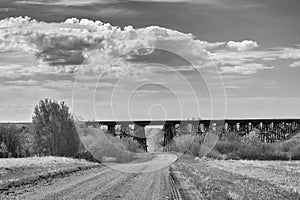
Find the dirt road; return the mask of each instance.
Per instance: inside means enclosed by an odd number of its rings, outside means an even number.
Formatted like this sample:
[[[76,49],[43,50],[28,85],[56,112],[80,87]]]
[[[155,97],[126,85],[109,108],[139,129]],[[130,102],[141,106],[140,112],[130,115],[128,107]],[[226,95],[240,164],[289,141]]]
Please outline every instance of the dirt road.
[[[26,186],[13,189],[9,194],[0,194],[0,199],[52,199],[103,199],[171,199],[178,194],[172,185],[169,174],[169,165],[177,159],[177,156],[172,154],[157,154],[152,160],[142,163],[120,164],[111,164],[108,166],[103,166],[99,168],[95,168],[74,173],[70,176],[62,178],[56,178],[43,182],[39,182],[33,186]]]

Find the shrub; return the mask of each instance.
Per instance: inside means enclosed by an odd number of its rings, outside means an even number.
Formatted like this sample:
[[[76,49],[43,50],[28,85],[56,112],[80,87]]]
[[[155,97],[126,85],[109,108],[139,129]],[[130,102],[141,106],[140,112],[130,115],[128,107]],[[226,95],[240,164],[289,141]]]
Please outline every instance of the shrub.
[[[130,137],[123,137],[122,136],[121,141],[125,146],[128,151],[135,153],[140,153],[145,152],[141,144],[137,142],[137,141]]]
[[[300,141],[297,137],[299,136],[296,137],[291,139],[277,144],[275,144],[276,151],[287,159],[291,160],[291,159],[295,160],[299,160],[300,158]]]
[[[69,156],[76,156],[80,142],[75,126],[73,118],[69,110],[68,106],[63,102],[59,103],[53,100],[49,99],[45,99],[40,101],[38,105],[35,106],[34,111],[34,115],[32,119],[38,145],[39,149],[39,154],[46,155]]]
[[[220,153],[223,154],[226,159],[237,159],[260,160],[281,160],[296,159],[300,159],[300,143],[298,140],[292,139],[283,142],[277,143],[264,143],[260,141],[256,134],[244,136],[238,139],[232,134],[228,134],[227,137],[223,137],[216,145],[214,149]]]
[[[300,159],[300,144],[299,135],[293,138],[283,142],[277,143],[265,143],[261,141],[256,133],[240,137],[234,133],[228,133],[222,134],[222,136],[215,145],[214,144],[216,134],[206,133],[210,134],[205,137],[198,135],[199,136],[189,135],[181,135],[174,138],[171,146],[171,150],[189,154],[194,156],[201,157],[205,155],[209,157],[220,159],[237,159],[260,160],[283,160]],[[213,150],[209,147],[214,145]]]
[[[201,145],[203,138],[200,136],[196,136],[188,134],[184,135],[182,135],[175,137],[169,146],[170,147],[169,150],[183,153],[187,153],[195,156],[199,156]]]
[[[201,157],[205,156],[210,153],[210,152],[218,139],[217,135],[213,133],[207,133],[205,137],[205,135],[189,135],[191,134],[181,135],[174,138],[170,149],[168,150],[178,151],[176,152],[186,153],[194,156]]]
[[[237,133],[231,132],[227,132],[221,135],[223,136],[219,139],[222,141],[235,142],[241,142],[241,138]]]
[[[293,147],[291,150],[291,155],[292,153],[291,159],[298,160],[300,160],[300,146],[298,143],[298,145]]]
[[[7,148],[4,142],[3,141],[0,145],[0,158],[7,158],[8,157],[8,153],[9,153]]]
[[[114,162],[123,163],[131,161],[135,159],[134,153],[144,152],[140,146],[137,141],[135,141],[131,138],[118,138],[113,136],[109,134],[106,134],[101,130],[94,128],[81,127],[76,125],[77,130],[81,139],[83,146],[86,150],[81,151],[83,156],[87,155],[90,160],[91,160],[90,156],[92,155],[94,159],[100,162]]]
[[[222,154],[218,151],[214,149],[213,149],[205,156],[212,158],[217,159],[221,160],[219,159],[224,159],[224,155]]]
[[[222,141],[218,141],[214,148],[220,153],[223,154],[235,153],[236,152],[240,149],[240,146],[241,144],[237,142]]]

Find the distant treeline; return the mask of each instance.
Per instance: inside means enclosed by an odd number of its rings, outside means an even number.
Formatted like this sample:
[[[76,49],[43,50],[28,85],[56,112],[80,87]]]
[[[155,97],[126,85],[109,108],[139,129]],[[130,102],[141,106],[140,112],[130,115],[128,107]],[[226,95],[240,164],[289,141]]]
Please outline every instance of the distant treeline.
[[[5,124],[0,124],[0,158],[15,157],[26,157],[36,155],[41,156],[45,155],[62,156],[74,157],[78,155],[81,146],[79,137],[76,131],[74,120],[67,105],[63,102],[60,103],[50,99],[42,100],[35,106],[31,124],[13,124],[9,123]]]

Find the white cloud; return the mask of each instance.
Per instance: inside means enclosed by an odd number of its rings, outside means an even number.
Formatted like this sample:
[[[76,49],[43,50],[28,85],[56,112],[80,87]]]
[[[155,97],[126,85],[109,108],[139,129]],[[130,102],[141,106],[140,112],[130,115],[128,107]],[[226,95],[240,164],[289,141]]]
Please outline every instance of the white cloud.
[[[218,50],[210,53],[210,57],[214,60],[215,63],[223,66],[224,65],[240,65],[251,62],[258,62],[273,61],[281,59],[289,60],[290,59],[300,59],[300,49],[295,47],[296,48],[288,47],[280,47],[276,48],[263,50],[241,51],[233,52],[234,51],[229,51],[225,49]]]
[[[226,74],[236,73],[238,74],[247,75],[256,73],[261,70],[269,69],[273,69],[275,67],[271,66],[272,67],[265,66],[262,64],[257,63],[254,63],[250,64],[246,64],[239,66],[230,67],[228,66],[219,68],[221,69],[221,73]]]
[[[299,67],[300,67],[300,61],[296,61],[294,62],[289,65],[289,66],[294,68]]]
[[[74,85],[73,81],[67,80],[60,80],[58,81],[48,80],[43,83],[43,87],[46,88],[53,89],[66,90],[70,91],[73,87]]]
[[[144,28],[136,29],[131,26],[122,28],[98,21],[83,19],[80,20],[75,18],[68,19],[63,23],[48,23],[32,20],[28,17],[18,17],[5,19],[0,21],[0,27],[4,27],[0,31],[0,48],[2,52],[13,51],[24,51],[36,55],[40,62],[40,67],[51,66],[53,70],[61,72],[60,68],[66,68],[66,66],[71,66],[71,71],[75,70],[76,66],[82,65],[84,61],[90,61],[94,64],[96,59],[96,71],[103,67],[113,59],[129,52],[142,48],[156,48],[165,49],[182,56],[187,59],[200,60],[201,57],[206,57],[208,52],[205,48],[213,48],[221,45],[224,43],[210,43],[194,39],[193,35],[157,26],[151,26]],[[97,56],[93,60],[89,60],[90,56]]]
[[[299,47],[297,48],[278,48],[278,57],[282,59],[300,59],[300,49]]]
[[[13,8],[0,8],[0,13],[3,12],[7,12],[16,10]]]
[[[226,46],[230,48],[234,49],[238,51],[247,51],[258,47],[258,45],[256,41],[248,40],[244,40],[240,42],[231,41],[227,42],[227,45]]]
[[[5,84],[12,85],[28,86],[33,86],[38,85],[38,81],[33,80],[29,79],[31,80],[18,80],[10,81],[6,81]]]
[[[135,0],[133,1],[148,2],[165,2],[172,3],[185,2],[189,2],[201,4],[213,4],[220,1],[216,0]]]
[[[225,0],[128,0],[131,1],[138,2],[136,1],[143,2],[155,2],[159,3],[163,2],[168,3],[178,3],[185,2],[197,4],[202,5],[206,5],[213,6],[217,7],[221,9],[244,9],[250,8],[261,7],[261,5],[256,3],[250,3],[240,2],[229,0],[223,1]]]
[[[81,6],[93,4],[109,3],[118,2],[114,0],[19,0],[21,1],[16,1],[16,3],[23,4],[35,4],[50,5],[54,5],[71,6]]]
[[[300,58],[300,48],[279,48],[264,50],[257,50],[247,51],[258,46],[257,42],[250,40],[244,40],[240,42],[231,41],[227,42],[209,42],[196,39],[192,34],[184,33],[174,30],[157,26],[151,26],[137,29],[130,26],[122,28],[106,23],[84,19],[72,18],[60,23],[46,23],[33,20],[28,17],[17,17],[15,18],[8,18],[0,21],[0,53],[9,52],[21,52],[35,56],[35,65],[22,69],[22,63],[17,64],[21,66],[14,72],[21,72],[18,74],[43,73],[71,73],[76,72],[79,66],[88,71],[99,72],[105,68],[112,60],[132,51],[134,56],[138,55],[142,57],[137,49],[150,48],[164,49],[181,56],[187,60],[192,62],[196,66],[203,67],[210,58],[221,67],[224,73],[231,71],[238,73],[246,73],[250,74],[260,70],[263,64],[257,64],[266,60],[287,59],[293,59]],[[129,58],[125,64],[119,63],[119,67],[114,68],[115,72],[127,70],[131,67],[136,67],[135,63],[129,63]],[[12,72],[8,76],[14,76],[13,71],[8,69],[6,72],[0,68],[3,72],[0,76],[5,76],[5,73]],[[256,63],[250,70],[248,63]],[[233,49],[237,51],[228,50],[228,48]],[[154,52],[148,51],[148,55]]]

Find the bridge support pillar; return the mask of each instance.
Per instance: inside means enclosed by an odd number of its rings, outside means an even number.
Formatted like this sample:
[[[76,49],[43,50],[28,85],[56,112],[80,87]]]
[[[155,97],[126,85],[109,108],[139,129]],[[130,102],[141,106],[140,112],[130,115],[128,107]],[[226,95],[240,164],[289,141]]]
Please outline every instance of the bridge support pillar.
[[[120,134],[120,138],[130,136],[129,125],[129,123],[121,123],[120,126],[121,126],[120,129],[121,127]]]
[[[116,127],[115,129],[115,124],[107,124],[107,132],[112,135],[115,136],[116,136],[116,129],[115,131]]]
[[[134,139],[138,141],[142,146],[145,151],[147,152],[147,144],[145,130],[145,126],[147,125],[143,124],[135,123],[134,126]]]
[[[193,134],[197,134],[199,131],[199,122],[195,120],[196,121],[191,121],[191,123],[190,123],[192,127],[192,128],[191,131],[192,129],[191,133]],[[175,127],[175,124],[172,125]]]
[[[200,129],[199,127],[201,134],[202,134],[206,132],[205,128],[203,123],[200,123]]]
[[[253,130],[253,126],[251,122],[249,122],[248,127],[248,133],[249,133]]]
[[[228,123],[224,123],[224,131],[227,132],[228,132],[229,128],[229,124]]]
[[[212,129],[212,131],[215,132],[217,131],[217,124],[216,123],[212,123],[212,127],[211,125]]]
[[[236,131],[240,131],[240,123],[236,123]]]
[[[166,122],[163,129],[164,129],[164,146],[168,145],[176,135],[176,131],[175,126],[177,124],[170,122]]]

